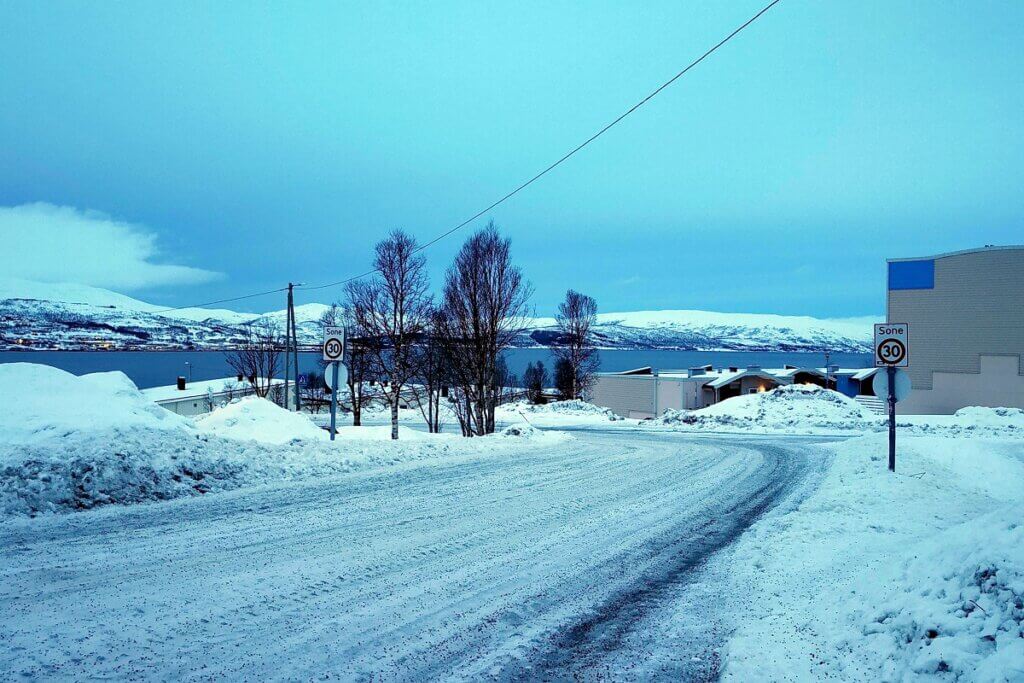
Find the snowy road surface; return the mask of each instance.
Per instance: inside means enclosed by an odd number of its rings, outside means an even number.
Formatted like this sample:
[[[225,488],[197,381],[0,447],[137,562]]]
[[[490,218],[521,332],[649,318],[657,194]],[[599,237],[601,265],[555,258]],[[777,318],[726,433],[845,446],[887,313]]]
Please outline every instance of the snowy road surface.
[[[516,455],[403,466],[326,481],[300,482],[162,503],[5,522],[0,528],[0,678],[300,679],[422,680],[426,678],[563,679],[582,677],[702,679],[714,674],[720,631],[717,588],[701,562],[736,538],[752,521],[795,488],[820,462],[820,452],[807,442],[779,439],[706,438],[613,431],[580,433],[568,443]]]

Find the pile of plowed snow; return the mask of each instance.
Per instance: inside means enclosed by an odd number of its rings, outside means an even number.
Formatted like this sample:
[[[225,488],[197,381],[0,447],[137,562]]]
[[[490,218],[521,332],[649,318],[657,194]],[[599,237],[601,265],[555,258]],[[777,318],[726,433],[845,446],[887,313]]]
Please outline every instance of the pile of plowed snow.
[[[972,406],[957,410],[953,416],[899,416],[897,425],[908,434],[942,436],[968,438],[1011,438],[1024,439],[1024,409],[999,407],[993,408]]]
[[[361,437],[332,442],[304,416],[291,414],[265,401],[247,399],[228,406],[201,420],[201,427],[150,402],[122,372],[79,376],[38,364],[1,364],[0,373],[0,489],[0,513],[24,515],[88,509],[111,504],[127,504],[160,500],[312,477],[316,478],[416,460],[474,456],[516,448],[516,440],[489,437],[483,449],[479,439],[439,438],[424,433],[422,440],[374,441]]]
[[[812,481],[806,495],[755,522],[734,547],[729,562],[737,592],[744,595],[739,621],[729,641],[722,680],[993,681],[1023,681],[1024,663],[1024,441],[1017,439],[958,439],[912,436],[898,438],[896,473],[887,471],[888,438],[879,432],[825,446],[835,454],[820,479]]]
[[[235,401],[206,415],[196,418],[196,426],[200,432],[238,440],[252,440],[273,444],[282,444],[296,439],[307,440],[324,440],[328,438],[328,433],[315,425],[307,415],[287,410],[264,398],[254,396],[250,396]]]
[[[45,365],[29,363],[0,364],[0,444],[33,444],[53,438],[70,438],[78,434],[104,432],[129,433],[135,430],[192,430],[190,421],[163,409],[141,394],[131,380],[121,372],[108,372],[79,376]]]
[[[615,414],[608,408],[600,407],[582,400],[567,400],[538,405],[534,405],[524,401],[507,404],[500,407],[498,417],[501,421],[510,422],[524,419],[549,427],[561,424],[602,423],[621,421],[625,419]]]
[[[882,421],[855,401],[838,392],[811,385],[785,385],[770,391],[731,398],[706,408],[694,411],[682,410],[670,410],[658,418],[647,422],[643,426],[664,427],[680,430],[736,431],[763,431],[789,433],[812,433],[854,431],[873,431],[881,428]]]

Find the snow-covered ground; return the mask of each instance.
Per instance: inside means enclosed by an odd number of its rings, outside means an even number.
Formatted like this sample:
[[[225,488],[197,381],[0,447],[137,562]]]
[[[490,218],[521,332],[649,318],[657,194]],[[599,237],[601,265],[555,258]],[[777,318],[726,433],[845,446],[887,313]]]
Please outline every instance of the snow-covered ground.
[[[246,398],[194,421],[153,406],[120,372],[78,377],[46,366],[0,364],[0,387],[33,386],[32,392],[4,391],[0,412],[0,679],[313,679],[465,679],[786,680],[1024,680],[1024,411],[975,407],[944,418],[901,418],[897,473],[886,472],[884,423],[835,393],[799,386],[727,401],[712,408],[640,424],[583,402],[503,406],[498,413],[499,434],[471,439],[422,431],[418,411],[402,410],[399,442],[392,442],[385,412],[368,411],[365,428],[343,425],[335,443],[319,425],[325,417],[292,414],[262,399]]]
[[[28,515],[170,499],[283,481],[337,475],[405,462],[470,456],[482,449],[478,443],[445,435],[432,435],[402,427],[399,442],[390,442],[389,427],[342,427],[336,443],[306,415],[291,413],[264,399],[249,396],[194,421],[169,412],[148,400],[123,373],[115,372],[78,376],[44,365],[11,362],[0,367],[0,459],[0,513]],[[502,433],[484,438],[488,452],[512,452],[568,439],[567,435],[530,432],[511,439]],[[6,388],[31,387],[22,393]]]
[[[765,518],[740,540],[729,559],[734,583],[744,591],[746,614],[727,646],[725,681],[774,680],[816,681],[825,679],[863,681],[943,680],[1024,681],[1024,440],[905,436],[898,440],[897,473],[886,471],[887,437],[879,433],[832,445],[836,458],[818,487],[792,510]]]

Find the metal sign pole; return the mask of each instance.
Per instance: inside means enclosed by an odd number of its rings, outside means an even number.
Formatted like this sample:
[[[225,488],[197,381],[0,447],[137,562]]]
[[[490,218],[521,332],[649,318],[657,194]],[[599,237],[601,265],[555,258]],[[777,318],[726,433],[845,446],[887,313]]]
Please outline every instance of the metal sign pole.
[[[332,381],[331,386],[332,390],[331,403],[330,428],[330,439],[334,442],[336,433],[336,421],[337,399],[339,372],[339,363],[335,361],[332,365]]]
[[[891,472],[895,472],[896,448],[896,368],[894,365],[890,365],[886,368],[888,380],[889,435],[889,451],[888,468]]]

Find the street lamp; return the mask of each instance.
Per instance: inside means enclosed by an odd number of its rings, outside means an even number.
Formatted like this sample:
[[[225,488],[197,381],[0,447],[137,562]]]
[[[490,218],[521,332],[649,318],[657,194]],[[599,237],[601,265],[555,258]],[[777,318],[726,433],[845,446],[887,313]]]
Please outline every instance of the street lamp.
[[[187,374],[189,383],[193,382],[192,381],[191,372],[192,368],[192,364],[188,361],[185,362],[185,363],[187,370]]]

